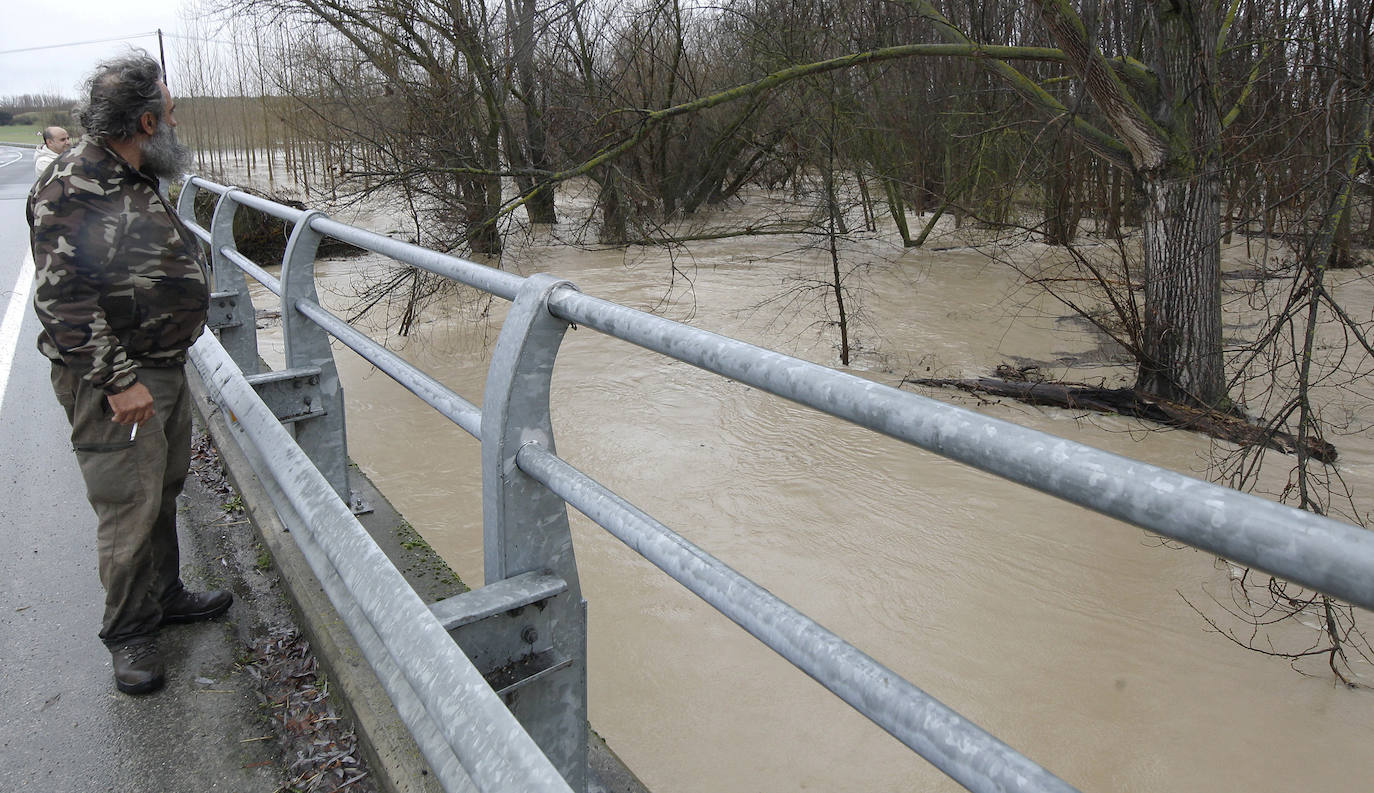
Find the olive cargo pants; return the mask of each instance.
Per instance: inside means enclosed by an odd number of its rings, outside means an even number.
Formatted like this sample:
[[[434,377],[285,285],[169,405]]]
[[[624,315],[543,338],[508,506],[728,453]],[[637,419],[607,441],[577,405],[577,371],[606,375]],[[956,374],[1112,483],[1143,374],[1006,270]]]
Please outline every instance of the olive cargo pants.
[[[191,407],[183,368],[140,368],[137,380],[149,389],[155,401],[155,416],[139,425],[132,441],[133,426],[116,424],[104,393],[86,382],[68,367],[53,363],[51,375],[54,390],[72,425],[71,440],[97,521],[98,570],[107,596],[100,637],[108,647],[149,640],[156,635],[162,618],[163,604],[180,592],[179,551],[176,530],[176,502],[190,465]]]

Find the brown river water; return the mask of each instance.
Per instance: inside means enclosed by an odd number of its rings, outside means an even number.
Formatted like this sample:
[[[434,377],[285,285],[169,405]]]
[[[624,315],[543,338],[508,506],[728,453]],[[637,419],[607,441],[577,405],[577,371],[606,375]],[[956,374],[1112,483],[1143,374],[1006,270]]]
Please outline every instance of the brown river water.
[[[1186,600],[1225,620],[1212,595],[1225,599],[1229,571],[1209,554],[1163,542],[1142,531],[582,328],[566,336],[554,374],[553,417],[560,456],[1083,791],[1350,791],[1374,787],[1374,692],[1337,686],[1319,662],[1296,672],[1288,662],[1247,651],[1212,631]],[[963,789],[574,510],[571,517],[590,622],[590,717],[593,725],[655,793],[793,793],[801,790],[899,792]],[[1091,364],[1098,340],[982,249],[946,235],[905,253],[886,236],[846,248],[846,262],[869,265],[856,275],[860,350],[850,371],[894,386],[904,376],[980,376],[1002,362],[1043,361],[1050,376],[1121,382],[1127,370]],[[769,301],[828,269],[828,255],[774,237],[699,243],[677,257],[672,280],[667,252],[641,249],[592,251],[552,244],[546,235],[519,242],[507,269],[554,272],[589,293],[835,367],[835,341],[815,296]],[[348,351],[341,350],[351,456],[471,587],[483,582],[478,443]],[[1118,418],[976,399],[953,390],[923,389],[918,392],[1103,449],[1205,477],[1213,445],[1204,437]],[[417,333],[392,347],[476,404],[481,402],[486,367],[506,304],[496,300],[485,319],[461,305],[432,311]],[[1341,406],[1358,433],[1337,438],[1341,472],[1360,497],[1374,484],[1368,385]],[[325,303],[343,306],[354,284],[381,265],[364,258],[321,265]],[[1336,291],[1367,319],[1374,297],[1369,271],[1342,274]],[[1281,488],[1291,460],[1274,454],[1267,486]],[[264,357],[279,366],[279,335],[264,332]],[[1028,261],[1051,252],[1028,242],[1014,254]],[[1300,642],[1308,629],[1294,626],[1275,635]],[[1363,683],[1374,686],[1374,672],[1357,662]],[[1245,252],[1239,246],[1226,254],[1235,266]],[[1222,621],[1244,637],[1246,625]]]

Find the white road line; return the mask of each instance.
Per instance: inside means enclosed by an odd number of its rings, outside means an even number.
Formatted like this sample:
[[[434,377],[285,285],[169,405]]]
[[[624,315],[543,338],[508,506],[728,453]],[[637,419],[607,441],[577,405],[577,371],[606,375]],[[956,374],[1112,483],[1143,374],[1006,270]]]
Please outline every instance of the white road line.
[[[23,153],[15,149],[9,148],[0,148],[0,167],[16,162],[23,158]]]
[[[34,285],[35,269],[31,251],[26,254],[13,290],[10,295],[0,326],[0,415],[3,415],[3,405],[9,376],[18,345],[22,321],[26,315],[30,296]]]

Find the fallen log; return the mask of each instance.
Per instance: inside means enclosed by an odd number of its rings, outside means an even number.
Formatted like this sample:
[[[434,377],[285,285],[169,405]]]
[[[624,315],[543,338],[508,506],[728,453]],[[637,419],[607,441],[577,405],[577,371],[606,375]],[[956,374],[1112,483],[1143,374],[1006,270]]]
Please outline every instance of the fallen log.
[[[903,380],[903,384],[956,388],[970,392],[1010,398],[1030,404],[1076,409],[1087,409],[1153,421],[1168,426],[1206,433],[1213,437],[1247,446],[1260,445],[1290,454],[1297,453],[1298,439],[1289,432],[1256,424],[1241,416],[1191,407],[1143,394],[1131,388],[1110,389],[1076,384],[1006,380],[991,378],[956,379],[924,378]],[[1303,440],[1306,455],[1325,464],[1334,464],[1338,455],[1336,447],[1322,440],[1309,437]]]

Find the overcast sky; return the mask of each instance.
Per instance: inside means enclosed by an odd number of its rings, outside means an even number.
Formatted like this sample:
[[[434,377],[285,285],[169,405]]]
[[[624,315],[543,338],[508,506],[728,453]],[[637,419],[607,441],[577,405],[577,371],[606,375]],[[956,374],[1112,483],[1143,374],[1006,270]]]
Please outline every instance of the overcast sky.
[[[0,97],[31,93],[56,93],[75,98],[78,94],[78,85],[93,65],[101,59],[127,51],[129,45],[141,47],[154,57],[158,56],[158,38],[150,34],[160,28],[167,34],[183,32],[180,11],[186,0],[7,0],[0,21]],[[172,49],[184,42],[168,35],[164,40],[170,72],[175,61]],[[52,46],[94,41],[102,42],[73,46]],[[170,75],[175,92],[175,72]]]

